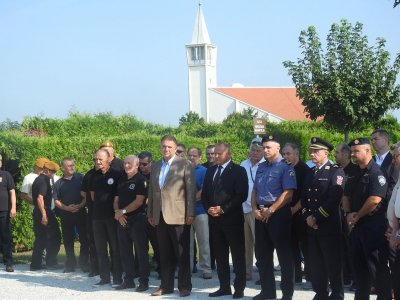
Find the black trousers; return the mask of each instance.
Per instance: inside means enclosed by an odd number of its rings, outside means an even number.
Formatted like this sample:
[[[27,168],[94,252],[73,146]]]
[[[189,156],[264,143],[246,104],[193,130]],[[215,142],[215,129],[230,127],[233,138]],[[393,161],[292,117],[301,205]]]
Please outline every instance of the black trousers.
[[[32,256],[31,263],[31,267],[36,268],[42,268],[42,258],[43,250],[46,249],[46,265],[49,266],[57,264],[57,256],[60,248],[61,240],[61,235],[57,221],[54,212],[50,209],[46,208],[46,212],[48,223],[46,226],[41,223],[42,219],[42,216],[38,208],[34,208],[33,213],[33,227],[35,238],[33,246]]]
[[[98,265],[98,260],[97,253],[95,245],[94,237],[93,228],[92,214],[90,209],[88,209],[88,213],[86,218],[87,234],[89,253],[89,264],[90,272],[94,273],[98,273],[99,268]]]
[[[329,299],[336,300],[343,300],[344,297],[342,258],[342,244],[343,238],[341,233],[334,235],[320,235],[309,233],[307,238],[308,238],[309,251],[311,275],[312,286],[314,291],[316,294],[314,298],[316,300],[325,300]],[[329,296],[329,285],[332,291]]]
[[[112,273],[114,282],[122,281],[122,270],[117,237],[117,226],[116,222],[114,218],[107,218],[109,219],[97,220],[93,220],[93,230],[97,253],[98,254],[99,270],[100,278],[109,282],[110,278],[110,270]],[[112,262],[112,270],[111,270],[110,263],[108,256],[107,246],[109,243],[110,249],[110,254]]]
[[[351,248],[354,271],[354,278],[357,284],[357,289],[355,293],[355,300],[368,300],[372,283],[375,283],[377,295],[377,300],[387,300],[391,299],[391,286],[390,273],[388,265],[389,253],[389,248],[385,233],[388,225],[386,220],[373,220],[359,223],[353,229],[350,234]]]
[[[5,266],[9,266],[13,265],[12,250],[12,242],[11,227],[10,218],[9,216],[10,212],[8,211],[0,211],[0,242],[2,247],[3,259]]]
[[[160,261],[159,246],[158,247],[157,233],[156,228],[151,225],[147,222],[146,228],[147,238],[151,245],[153,250],[153,260],[156,261],[157,265],[157,272],[160,273],[160,265],[161,265]]]
[[[134,283],[134,276],[136,272],[135,267],[135,258],[137,258],[138,266],[139,283],[148,284],[149,279],[149,258],[148,253],[149,249],[146,231],[147,223],[147,219],[144,213],[140,213],[138,214],[127,217],[127,223],[125,227],[118,223],[118,240],[123,270],[125,274],[123,280],[130,283]],[[133,251],[133,245],[135,245],[135,255]]]
[[[292,254],[294,262],[295,282],[302,282],[303,274],[301,266],[302,260],[302,256],[304,260],[304,271],[306,280],[308,281],[310,280],[309,269],[309,260],[308,251],[307,236],[306,225],[300,213],[296,213],[292,218],[291,243]]]
[[[167,291],[173,291],[174,287],[174,277],[176,266],[178,266],[178,290],[187,290],[191,291],[192,287],[191,281],[190,258],[190,225],[174,225],[166,224],[162,214],[160,214],[160,219],[159,223],[156,227],[159,246],[160,250],[161,272],[161,288]]]
[[[391,272],[392,285],[395,297],[394,299],[396,300],[400,300],[400,250],[396,250],[390,249],[390,257],[389,264]]]
[[[255,242],[257,265],[259,270],[261,285],[261,292],[264,297],[273,299],[276,298],[276,289],[274,271],[274,264],[273,257],[274,249],[276,249],[277,254],[281,268],[281,289],[284,298],[292,298],[294,290],[294,267],[291,246],[291,211],[288,205],[278,210],[272,215],[267,223],[257,220],[255,222]]]
[[[89,243],[87,234],[86,221],[86,211],[83,209],[76,213],[73,213],[62,211],[59,213],[61,221],[62,235],[64,246],[66,253],[66,260],[65,264],[66,268],[75,268],[76,264],[76,258],[74,248],[75,225],[78,230],[79,236],[80,248],[79,263],[80,267],[86,268],[88,266],[89,254]]]
[[[240,292],[244,291],[246,283],[245,245],[244,230],[243,223],[231,225],[220,224],[220,223],[214,221],[210,221],[209,224],[212,235],[212,243],[214,247],[217,267],[217,272],[220,283],[220,288],[224,290],[230,289],[230,278],[229,255],[229,248],[231,252],[233,267],[235,275],[234,286],[235,291]]]

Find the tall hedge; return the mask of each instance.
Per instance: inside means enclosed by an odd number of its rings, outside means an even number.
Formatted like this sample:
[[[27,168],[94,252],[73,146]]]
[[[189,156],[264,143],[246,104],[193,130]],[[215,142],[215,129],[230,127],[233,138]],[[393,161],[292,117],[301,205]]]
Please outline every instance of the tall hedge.
[[[67,156],[75,159],[77,172],[86,173],[92,166],[91,156],[103,140],[109,139],[114,143],[117,156],[123,158],[129,154],[137,154],[143,150],[152,152],[155,159],[159,159],[161,155],[159,149],[160,137],[165,134],[174,134],[180,143],[184,143],[187,147],[194,146],[204,149],[208,144],[225,141],[231,144],[233,161],[238,163],[247,158],[249,141],[254,137],[253,132],[251,114],[247,112],[242,114],[233,114],[221,123],[206,123],[200,119],[195,122],[182,123],[177,127],[169,127],[144,122],[130,115],[116,117],[109,113],[93,115],[73,113],[66,119],[57,119],[38,117],[25,118],[19,130],[6,130],[0,131],[0,152],[6,154],[9,159],[18,159],[22,177],[30,172],[37,157],[45,157],[58,162]],[[308,160],[307,147],[308,142],[312,136],[318,136],[324,138],[334,144],[343,143],[343,134],[331,130],[321,123],[313,122],[284,122],[267,124],[268,132],[281,135],[281,144],[288,142],[294,142],[300,146],[301,158]],[[30,249],[33,243],[32,220],[29,206],[18,197],[18,212],[17,217],[13,223],[13,239],[17,248],[22,246]],[[392,117],[375,126],[384,125],[394,137],[393,142],[398,140],[399,125]],[[364,136],[369,136],[372,129],[372,124],[371,128],[363,132],[354,131],[349,137]],[[23,178],[16,186],[18,193]]]

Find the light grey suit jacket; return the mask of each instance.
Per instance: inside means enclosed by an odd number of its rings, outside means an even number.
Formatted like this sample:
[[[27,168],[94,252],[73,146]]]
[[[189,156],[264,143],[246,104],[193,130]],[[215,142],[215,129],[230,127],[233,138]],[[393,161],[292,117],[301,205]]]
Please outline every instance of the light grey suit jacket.
[[[153,218],[155,225],[159,225],[160,212],[162,212],[164,220],[168,224],[181,225],[185,224],[185,218],[189,216],[195,216],[195,185],[196,187],[195,181],[194,168],[191,162],[185,159],[175,156],[172,162],[168,173],[165,179],[164,184],[160,189],[159,181],[162,164],[161,160],[154,163],[152,167],[148,196],[147,218]]]

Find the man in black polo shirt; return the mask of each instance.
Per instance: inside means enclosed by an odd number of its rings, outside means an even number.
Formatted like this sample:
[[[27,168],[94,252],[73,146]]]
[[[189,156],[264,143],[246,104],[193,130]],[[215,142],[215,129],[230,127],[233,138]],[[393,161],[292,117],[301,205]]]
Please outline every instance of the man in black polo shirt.
[[[91,198],[93,199],[93,230],[95,243],[98,256],[99,265],[100,281],[93,286],[97,287],[110,284],[110,265],[108,257],[107,243],[109,243],[112,262],[113,285],[120,285],[122,282],[122,275],[121,264],[118,247],[117,233],[116,228],[117,224],[114,218],[113,202],[116,194],[118,181],[121,177],[121,173],[110,168],[110,157],[108,151],[104,149],[99,149],[96,153],[96,163],[98,170],[94,172],[91,178],[90,187]]]
[[[149,287],[148,283],[149,271],[148,242],[146,234],[146,228],[145,199],[147,195],[147,182],[145,177],[138,172],[139,158],[134,155],[130,155],[125,158],[124,163],[125,174],[123,175],[118,183],[117,195],[115,196],[114,203],[115,218],[118,222],[118,239],[123,269],[125,273],[124,282],[119,286],[115,288],[119,290],[135,287],[134,278],[134,266],[133,243],[135,246],[135,255],[137,256],[139,281],[139,285],[136,290],[139,292],[146,291]]]
[[[123,160],[119,158],[114,155],[114,145],[112,142],[107,140],[108,141],[104,141],[100,146],[99,149],[106,149],[109,154],[110,164],[110,168],[120,172],[123,173],[124,171],[124,165]]]
[[[85,201],[80,192],[83,175],[75,172],[75,161],[71,158],[64,158],[61,163],[61,167],[63,172],[63,177],[54,184],[53,189],[53,196],[55,204],[59,211],[59,215],[61,219],[62,235],[64,243],[64,247],[66,252],[65,273],[75,271],[76,263],[76,259],[74,249],[74,228],[77,227],[79,233],[80,249],[79,264],[83,272],[88,272],[88,242],[86,226],[86,218]]]
[[[85,201],[87,209],[87,213],[86,224],[88,241],[89,255],[89,272],[88,277],[93,277],[99,274],[98,267],[97,251],[96,250],[93,231],[93,223],[92,219],[93,211],[93,201],[91,197],[90,190],[90,185],[91,177],[95,172],[98,168],[95,162],[96,152],[95,152],[92,159],[94,167],[91,169],[84,175],[81,186],[81,194]]]
[[[54,213],[51,208],[52,200],[52,190],[50,182],[56,172],[58,171],[59,167],[55,162],[49,161],[44,164],[43,172],[34,180],[32,187],[32,198],[34,207],[32,217],[33,215],[33,227],[35,238],[32,254],[30,269],[32,271],[36,271],[42,269],[42,254],[44,249],[46,249],[46,269],[57,269],[62,267],[57,262],[57,256],[60,248],[61,236],[57,221]]]
[[[372,159],[372,153],[370,143],[367,138],[360,138],[352,140],[349,144],[352,157],[356,162],[358,166],[358,170],[357,175],[353,178],[348,178],[345,188],[344,196],[342,200],[343,208],[348,224],[352,229],[350,235],[350,242],[354,272],[354,276],[357,286],[354,299],[359,300],[369,299],[372,284],[374,279],[377,295],[377,299],[391,299],[391,286],[390,273],[388,265],[389,251],[388,242],[385,236],[388,224],[386,217],[386,208],[385,197],[387,192],[388,184],[387,180],[378,164]]]
[[[15,186],[13,178],[9,172],[0,170],[0,235],[1,239],[4,264],[6,265],[6,272],[13,272],[12,246],[11,225],[10,220],[15,218],[16,214],[16,205]],[[0,168],[2,165],[2,157],[0,154]]]

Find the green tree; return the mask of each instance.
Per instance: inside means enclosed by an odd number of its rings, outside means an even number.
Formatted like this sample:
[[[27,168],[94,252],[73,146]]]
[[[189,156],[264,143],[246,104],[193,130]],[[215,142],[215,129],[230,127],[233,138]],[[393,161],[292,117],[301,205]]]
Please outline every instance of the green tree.
[[[400,54],[391,65],[389,52],[385,50],[385,42],[384,38],[378,38],[374,46],[369,46],[367,37],[362,33],[363,25],[357,22],[354,27],[345,20],[341,20],[340,24],[333,23],[327,38],[327,50],[323,51],[316,29],[312,26],[301,32],[299,39],[303,57],[298,58],[297,62],[287,61],[283,63],[296,86],[297,94],[301,100],[310,119],[315,120],[322,117],[324,122],[343,133],[347,142],[349,131],[362,129],[370,122],[381,119],[389,109],[396,109],[400,107],[400,86],[396,84],[397,75],[400,67]]]

